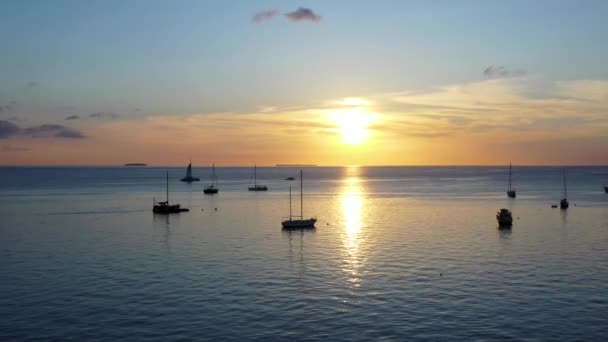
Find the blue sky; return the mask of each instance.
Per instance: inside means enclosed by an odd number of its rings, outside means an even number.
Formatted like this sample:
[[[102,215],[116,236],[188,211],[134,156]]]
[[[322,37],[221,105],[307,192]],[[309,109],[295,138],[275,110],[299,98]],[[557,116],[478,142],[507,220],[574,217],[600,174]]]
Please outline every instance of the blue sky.
[[[93,113],[113,113],[123,118],[139,118],[148,116],[227,112],[251,112],[263,107],[311,107],[332,99],[407,91],[419,92],[440,87],[484,80],[483,69],[493,65],[521,71],[530,76],[542,78],[529,92],[542,94],[547,82],[608,79],[606,35],[608,31],[608,1],[598,1],[155,1],[4,1],[0,2],[0,40],[3,45],[0,67],[0,105],[13,101],[18,104],[0,114],[0,119],[15,118],[32,123],[58,122],[70,115],[87,116]],[[252,22],[252,16],[260,11],[277,9],[283,15],[300,7],[309,8],[322,17],[320,22],[291,22],[281,15],[261,23]]]

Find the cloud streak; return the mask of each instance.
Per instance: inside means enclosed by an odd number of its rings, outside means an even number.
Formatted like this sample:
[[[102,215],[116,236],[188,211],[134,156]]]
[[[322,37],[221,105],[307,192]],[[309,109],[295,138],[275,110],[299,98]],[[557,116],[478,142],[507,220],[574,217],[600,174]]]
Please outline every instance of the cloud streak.
[[[312,10],[308,8],[305,8],[301,7],[296,10],[291,12],[286,13],[285,15],[290,21],[294,22],[309,21],[314,22],[318,22],[322,20],[322,17],[318,15]]]
[[[266,11],[261,11],[253,15],[251,20],[255,23],[261,23],[267,21],[268,21],[274,18],[279,14],[278,10],[264,10]]]
[[[483,71],[483,76],[488,79],[516,77],[524,76],[528,73],[522,69],[510,69],[504,66],[496,66],[492,65],[487,67]]]
[[[0,139],[5,139],[17,136],[24,136],[36,138],[46,138],[50,137],[72,139],[82,139],[87,137],[79,131],[63,125],[53,124],[46,124],[22,128],[11,122],[4,120],[0,120]]]
[[[293,11],[282,14],[291,22],[302,22],[306,21],[315,22],[320,22],[323,18],[312,10],[312,9],[301,7]],[[252,22],[258,24],[272,20],[280,15],[279,11],[275,9],[271,10],[261,11],[253,15],[251,19]]]
[[[120,117],[120,115],[115,113],[109,112],[96,112],[98,113],[93,113],[89,115],[90,118],[101,119],[116,119]]]

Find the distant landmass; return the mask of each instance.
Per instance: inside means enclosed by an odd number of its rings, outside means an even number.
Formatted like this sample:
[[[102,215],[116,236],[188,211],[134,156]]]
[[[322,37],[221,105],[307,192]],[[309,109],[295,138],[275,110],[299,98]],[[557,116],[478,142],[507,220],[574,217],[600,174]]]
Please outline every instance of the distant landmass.
[[[128,164],[124,164],[124,166],[147,166],[147,164],[143,163],[126,163]]]
[[[276,164],[277,167],[314,167],[318,165],[312,164]]]

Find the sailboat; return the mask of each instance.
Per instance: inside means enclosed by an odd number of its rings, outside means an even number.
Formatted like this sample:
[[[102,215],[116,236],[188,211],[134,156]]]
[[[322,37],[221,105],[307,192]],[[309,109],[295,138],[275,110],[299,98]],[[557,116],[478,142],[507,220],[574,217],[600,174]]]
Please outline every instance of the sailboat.
[[[258,185],[257,182],[257,167],[258,166],[254,165],[254,186],[247,189],[250,191],[266,191],[268,190],[267,186],[263,185]]]
[[[162,202],[158,202],[154,201],[153,208],[153,213],[164,214],[169,214],[173,213],[186,212],[190,210],[186,208],[181,208],[180,204],[176,204],[170,205],[169,202],[169,183],[168,170],[166,176],[166,201]]]
[[[300,174],[301,185],[300,188],[300,200],[301,208],[299,216],[293,216],[292,213],[291,187],[290,186],[289,196],[290,202],[289,219],[282,222],[283,229],[313,229],[317,219],[315,218],[304,219],[303,212],[303,173],[301,169]],[[299,219],[294,219],[294,217],[299,217]]]
[[[211,182],[212,182],[210,186],[205,187],[203,191],[206,194],[214,194],[218,193],[219,189],[217,187],[217,179],[215,171],[215,167],[213,163],[212,167]]]
[[[187,173],[185,177],[181,179],[181,181],[190,183],[191,182],[199,181],[200,179],[192,176],[192,167],[191,162],[190,162],[187,167]]]
[[[508,189],[507,194],[509,198],[516,198],[516,192],[514,188],[512,188],[512,165],[510,162],[509,171],[509,176]]]
[[[563,170],[563,199],[561,199],[560,204],[560,208],[563,209],[568,209],[569,205],[569,203],[567,199],[567,195],[566,178],[566,173],[564,168]]]

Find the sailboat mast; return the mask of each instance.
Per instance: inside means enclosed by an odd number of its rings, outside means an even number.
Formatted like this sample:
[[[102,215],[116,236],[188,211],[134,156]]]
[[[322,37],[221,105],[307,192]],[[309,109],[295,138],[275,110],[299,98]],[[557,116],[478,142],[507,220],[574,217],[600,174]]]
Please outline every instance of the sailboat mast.
[[[258,165],[254,164],[254,187],[257,187],[257,166]]]
[[[291,222],[292,218],[292,200],[291,191],[292,189],[290,185],[289,190],[289,219]]]
[[[563,170],[563,184],[564,194],[564,198],[567,198],[567,193],[566,180],[566,176],[565,167]]]
[[[300,200],[301,206],[301,215],[300,215],[302,220],[304,219],[303,210],[303,173],[301,169],[300,171],[301,189],[301,202]]]
[[[509,173],[509,177],[508,190],[511,191],[512,183],[512,164],[510,163]]]
[[[166,172],[166,196],[167,206],[169,203],[169,186],[168,169]]]

